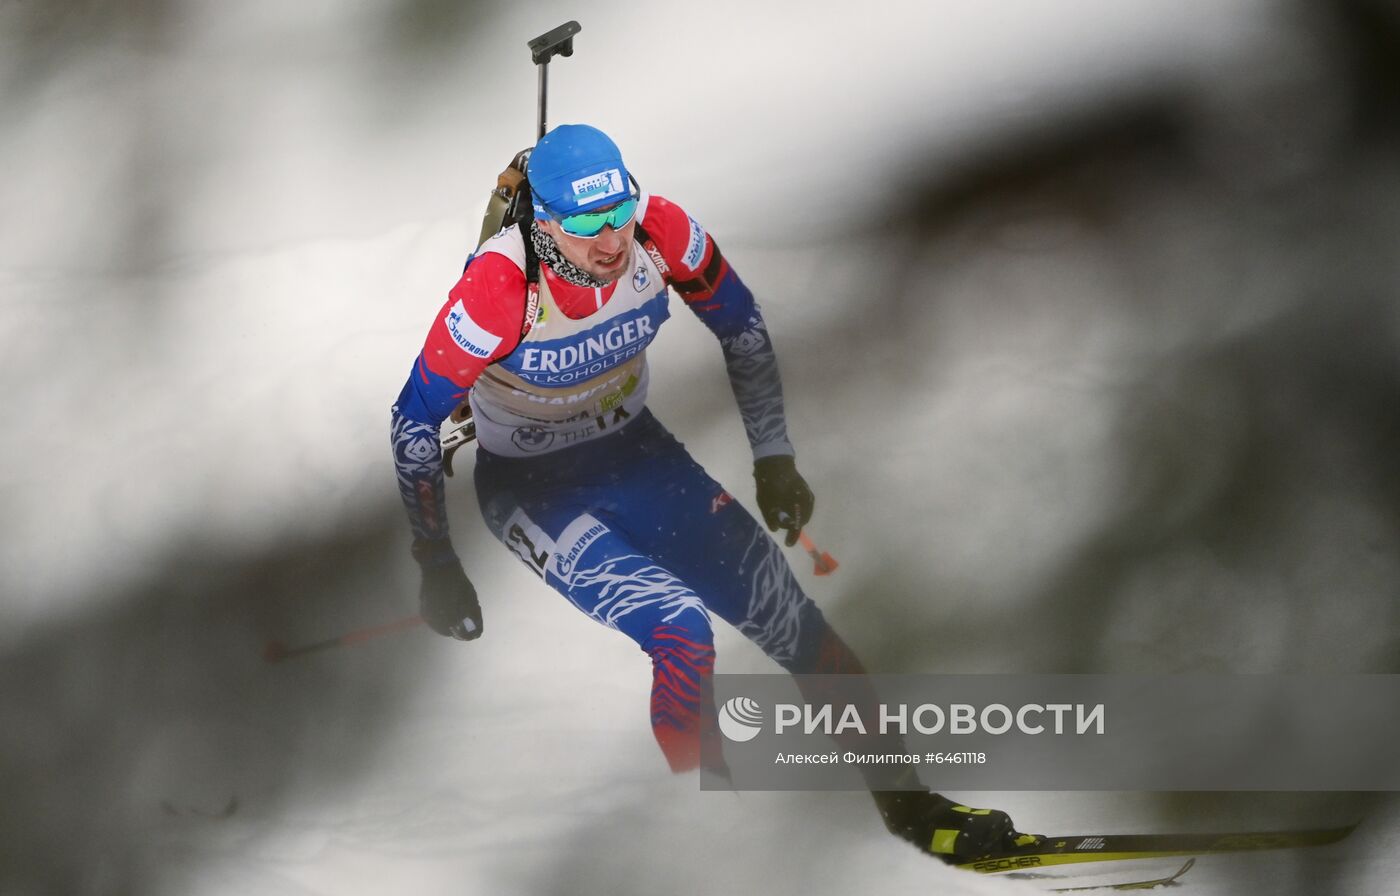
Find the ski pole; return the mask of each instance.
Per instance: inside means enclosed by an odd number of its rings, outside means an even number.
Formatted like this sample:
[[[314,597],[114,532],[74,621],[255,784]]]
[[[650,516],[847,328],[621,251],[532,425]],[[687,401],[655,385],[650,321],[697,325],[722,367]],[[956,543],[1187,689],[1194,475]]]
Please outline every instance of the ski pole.
[[[339,647],[356,645],[386,635],[416,627],[424,623],[423,617],[415,615],[379,625],[356,630],[328,639],[295,647],[289,647],[281,641],[275,639],[268,642],[263,651],[263,657],[269,664],[319,651]]]
[[[547,79],[548,62],[554,55],[571,56],[573,51],[572,38],[582,30],[579,22],[571,20],[552,30],[529,41],[528,46],[532,53],[532,57],[539,70],[538,87],[538,138],[542,138],[546,133]]]
[[[832,555],[820,550],[804,531],[799,532],[799,543],[814,561],[814,574],[818,576],[828,575],[835,571],[839,565]]]

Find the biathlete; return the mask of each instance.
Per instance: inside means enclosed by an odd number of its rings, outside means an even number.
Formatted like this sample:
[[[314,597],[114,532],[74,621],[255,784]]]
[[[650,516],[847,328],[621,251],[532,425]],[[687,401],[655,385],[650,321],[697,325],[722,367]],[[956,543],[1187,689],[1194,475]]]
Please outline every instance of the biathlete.
[[[647,348],[670,313],[668,289],[717,336],[754,459],[757,505],[770,531],[784,530],[791,546],[812,515],[814,496],[795,466],[774,348],[754,298],[705,230],[677,204],[638,189],[612,139],[589,125],[562,125],[542,137],[527,160],[534,221],[503,229],[479,248],[437,315],[392,412],[392,442],[399,484],[413,532],[413,554],[421,568],[420,611],[433,631],[468,641],[483,634],[481,605],[450,541],[445,510],[441,425],[467,399],[478,438],[474,480],[481,512],[491,532],[533,572],[586,615],[632,639],[652,659],[650,716],[653,733],[672,771],[696,769],[706,740],[717,737],[711,682],[715,659],[711,613],[727,621],[790,673],[862,673],[861,664],[803,592],[775,542],[730,493],[710,477],[647,409]],[[885,789],[872,777],[872,792],[890,831],[949,861],[979,856],[1025,841],[1003,811],[970,809],[924,789]],[[912,767],[898,787],[916,787]]]

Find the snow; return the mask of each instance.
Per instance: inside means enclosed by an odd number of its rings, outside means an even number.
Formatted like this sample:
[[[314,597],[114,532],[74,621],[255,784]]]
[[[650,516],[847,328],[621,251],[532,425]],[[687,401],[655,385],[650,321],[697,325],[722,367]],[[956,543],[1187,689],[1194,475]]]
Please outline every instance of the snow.
[[[647,658],[543,589],[485,535],[465,476],[451,481],[453,531],[486,607],[486,637],[464,646],[416,630],[269,666],[259,653],[269,637],[304,644],[412,613],[415,579],[387,452],[387,410],[473,236],[491,178],[533,136],[535,83],[524,41],[575,15],[584,24],[575,55],[552,64],[550,121],[591,120],[613,133],[646,187],[676,199],[712,230],[762,302],[783,363],[792,434],[819,501],[812,535],[842,562],[833,579],[802,578],[845,636],[880,671],[1396,672],[1400,554],[1394,467],[1397,338],[1394,156],[1348,134],[1339,24],[1273,0],[1175,3],[1023,0],[754,9],[751,5],[374,2],[218,4],[181,0],[158,5],[0,3],[0,381],[11,398],[0,442],[0,679],[0,892],[240,894],[475,893],[1010,893],[1035,886],[947,870],[885,836],[863,794],[705,793],[666,772],[646,726]],[[1322,826],[1367,819],[1344,845],[1295,854],[1203,857],[1180,885],[1196,893],[1393,893],[1400,809],[1389,795],[1017,793],[957,794],[1010,811],[1025,829],[1084,833]],[[715,346],[699,323],[678,315],[652,350],[653,410],[745,501],[750,461]],[[1019,191],[989,187],[961,207],[939,192],[979,157],[1030,151],[1043,133],[1173,96],[1189,125],[1174,155],[1106,151]],[[759,651],[728,629],[718,632],[721,671],[771,671]]]

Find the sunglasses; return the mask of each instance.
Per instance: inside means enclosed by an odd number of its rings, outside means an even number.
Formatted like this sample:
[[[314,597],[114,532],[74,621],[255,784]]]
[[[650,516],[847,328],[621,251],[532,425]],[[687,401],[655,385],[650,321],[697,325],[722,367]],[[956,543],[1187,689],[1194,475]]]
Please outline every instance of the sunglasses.
[[[607,209],[571,215],[556,219],[566,234],[580,238],[589,239],[597,237],[605,226],[610,226],[615,230],[619,230],[632,220],[638,207],[638,199],[634,196]]]

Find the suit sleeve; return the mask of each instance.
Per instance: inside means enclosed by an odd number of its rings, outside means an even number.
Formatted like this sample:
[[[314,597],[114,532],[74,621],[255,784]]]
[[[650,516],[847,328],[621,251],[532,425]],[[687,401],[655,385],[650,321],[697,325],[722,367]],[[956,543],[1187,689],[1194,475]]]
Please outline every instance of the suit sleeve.
[[[507,355],[518,343],[525,305],[525,276],[508,258],[489,252],[473,259],[437,314],[409,376],[391,410],[391,440],[399,489],[414,536],[414,556],[427,565],[456,561],[448,533],[440,426],[466,398],[472,385],[487,365]]]
[[[650,196],[643,224],[669,268],[668,281],[695,315],[712,331],[719,341],[731,385],[755,460],[770,456],[795,454],[787,433],[781,380],[775,350],[756,300],[723,255],[712,237],[678,206],[660,197]]]

